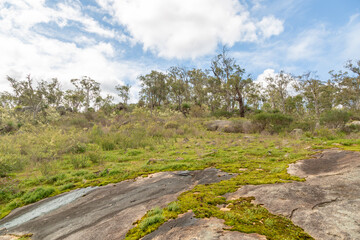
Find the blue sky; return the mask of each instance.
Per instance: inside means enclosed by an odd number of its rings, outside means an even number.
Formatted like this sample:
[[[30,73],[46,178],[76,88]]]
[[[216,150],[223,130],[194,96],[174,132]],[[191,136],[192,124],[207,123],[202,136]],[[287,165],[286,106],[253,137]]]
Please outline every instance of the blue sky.
[[[88,1],[70,0],[61,1],[43,0],[0,0],[0,89],[8,90],[6,75],[20,79],[30,74],[36,79],[59,78],[65,88],[70,87],[69,80],[87,75],[100,82],[104,93],[114,94],[114,85],[129,82],[132,86],[132,101],[136,101],[139,85],[136,79],[138,75],[148,73],[151,69],[163,71],[174,65],[202,68],[208,68],[212,58],[224,45],[228,46],[232,57],[258,81],[268,74],[275,74],[281,70],[300,75],[306,71],[317,71],[322,80],[328,80],[328,70],[340,70],[348,59],[360,60],[360,2],[355,0],[340,1],[330,0],[166,0],[93,0]]]

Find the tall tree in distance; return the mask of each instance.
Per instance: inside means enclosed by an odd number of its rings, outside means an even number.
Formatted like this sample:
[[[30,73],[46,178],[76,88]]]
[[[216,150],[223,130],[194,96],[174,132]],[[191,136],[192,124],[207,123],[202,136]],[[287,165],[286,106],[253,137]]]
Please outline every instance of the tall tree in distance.
[[[321,112],[321,96],[324,90],[324,85],[319,79],[315,72],[308,72],[296,78],[298,80],[294,85],[295,89],[299,91],[304,97],[307,103],[307,108],[309,109],[313,109],[317,120],[319,120],[319,119]]]
[[[118,95],[121,99],[123,104],[126,105],[127,105],[127,103],[130,97],[129,98],[129,94],[131,86],[128,84],[124,85],[118,85],[114,88],[117,90],[118,94]]]
[[[279,109],[282,113],[286,113],[286,100],[289,94],[287,89],[288,87],[294,79],[289,73],[285,73],[282,69],[279,73],[274,75],[276,76],[269,76],[265,78],[267,85],[265,90],[268,96],[268,98],[273,109],[278,109],[278,105],[281,108]]]
[[[244,91],[246,88],[246,86],[252,82],[250,76],[244,76],[245,72],[245,69],[242,69],[236,62],[234,58],[228,57],[228,50],[224,47],[221,53],[216,56],[213,60],[211,64],[211,69],[213,74],[218,81],[222,85],[219,86],[222,90],[227,110],[230,112],[233,108],[235,102],[237,102],[239,106],[239,113],[241,117],[245,117],[244,95],[245,97]]]
[[[348,61],[344,67],[351,71],[350,73],[341,71],[338,73],[334,73],[334,71],[330,71],[330,75],[332,76],[332,81],[336,83],[338,88],[338,102],[342,105],[354,111],[360,111],[360,60],[354,63],[352,61]]]
[[[141,97],[141,100],[145,101],[150,108],[152,113],[153,110],[155,106],[159,106],[164,102],[166,101],[168,94],[168,87],[166,81],[167,75],[163,73],[156,71],[152,70],[150,74],[145,75],[141,75],[137,78],[141,81],[141,89],[140,93]]]
[[[84,76],[80,79],[72,79],[71,82],[75,87],[76,89],[76,93],[83,95],[84,102],[85,112],[88,112],[91,102],[95,100],[100,94],[100,83],[97,82],[89,77]]]

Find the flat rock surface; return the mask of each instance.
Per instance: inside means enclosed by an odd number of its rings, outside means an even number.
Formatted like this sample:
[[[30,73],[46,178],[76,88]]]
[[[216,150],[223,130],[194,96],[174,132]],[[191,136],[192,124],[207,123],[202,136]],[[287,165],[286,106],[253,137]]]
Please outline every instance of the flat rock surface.
[[[171,220],[167,222],[161,226],[155,231],[141,239],[144,240],[266,240],[267,237],[256,234],[247,234],[239,232],[226,230],[229,226],[224,225],[224,220],[222,220],[215,218],[199,219],[195,218],[193,212],[188,212],[177,218],[178,219]]]
[[[87,193],[83,196],[67,204],[19,225],[13,226],[7,229],[0,230],[0,234],[4,237],[8,234],[18,234],[33,233],[32,239],[45,239],[49,240],[62,239],[72,240],[85,239],[89,240],[94,239],[123,239],[127,231],[133,227],[132,223],[139,219],[149,210],[156,206],[164,207],[170,202],[176,200],[179,194],[196,186],[194,185],[218,182],[222,180],[228,179],[232,176],[215,169],[206,169],[201,171],[171,172],[166,172],[156,173],[144,178],[140,177],[135,180],[130,180],[97,188]],[[14,211],[8,216],[0,221],[0,225],[9,224],[30,211],[35,211],[50,201],[63,196],[56,196],[21,208]]]
[[[291,174],[306,178],[306,182],[298,182],[255,186],[251,185],[240,188],[237,192],[227,195],[227,199],[236,199],[240,197],[253,196],[256,198],[255,203],[262,204],[270,211],[275,214],[280,214],[286,216],[316,239],[327,240],[339,240],[337,239],[351,240],[360,239],[360,153],[333,149],[334,150],[326,150],[314,156],[314,159],[303,160],[289,166],[288,171]]]

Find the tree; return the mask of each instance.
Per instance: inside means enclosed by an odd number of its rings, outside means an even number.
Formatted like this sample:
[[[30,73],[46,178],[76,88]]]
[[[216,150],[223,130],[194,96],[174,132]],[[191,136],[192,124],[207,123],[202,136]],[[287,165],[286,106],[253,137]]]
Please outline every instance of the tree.
[[[183,109],[183,104],[188,98],[189,100],[189,87],[187,71],[185,69],[178,67],[171,67],[168,71],[167,78],[167,82],[169,89],[169,94],[170,100],[171,100],[177,104],[177,109],[183,113],[185,116],[185,109]]]
[[[236,63],[234,59],[227,56],[228,52],[224,47],[222,53],[217,55],[213,60],[211,64],[211,70],[215,77],[221,85],[221,87],[225,102],[227,111],[233,109],[234,104],[232,103],[237,102],[239,106],[239,112],[241,117],[245,117],[244,93],[246,86],[252,82],[250,76],[244,77],[245,69],[243,69],[238,65]]]
[[[82,95],[78,97],[83,100],[84,102],[85,112],[87,112],[90,106],[91,102],[95,100],[100,94],[100,83],[97,82],[89,77],[84,76],[82,79],[72,79],[71,82],[75,87],[76,88],[75,93],[80,95]]]
[[[200,69],[194,69],[196,68],[193,69],[188,71],[187,75],[189,76],[189,83],[190,83],[192,87],[190,89],[190,100],[195,104],[200,106],[206,103],[207,101],[207,94],[208,76],[207,72],[204,71]]]
[[[104,98],[99,95],[95,100],[95,105],[98,109],[99,110],[103,111],[106,115],[110,115],[113,111],[113,104],[114,97],[110,95],[108,95]]]
[[[118,91],[118,95],[121,99],[123,104],[126,105],[127,105],[127,103],[129,99],[129,93],[131,86],[127,84],[128,85],[118,85],[114,88]]]
[[[52,77],[51,82],[48,82],[43,80],[39,82],[38,86],[39,92],[40,90],[43,96],[44,96],[44,100],[46,101],[46,104],[54,107],[58,107],[61,104],[64,93],[61,89],[60,83],[57,78],[53,78]]]
[[[64,97],[65,106],[71,108],[73,112],[78,112],[84,100],[84,96],[85,97],[83,93],[77,89],[73,90],[66,90]]]
[[[232,93],[232,95],[235,101],[237,101],[239,105],[239,109],[240,117],[245,117],[245,108],[244,103],[245,91],[247,86],[252,83],[252,78],[251,80],[250,76],[245,77],[243,76],[245,73],[245,69],[241,69],[239,66],[235,65],[236,70],[231,76],[228,83],[228,87]]]
[[[27,75],[25,80],[21,81],[17,81],[17,80],[8,76],[7,75],[7,80],[9,81],[14,93],[14,98],[17,106],[24,106],[28,107],[28,109],[32,111],[33,115],[33,119],[35,120],[38,112],[40,111],[43,106],[42,105],[44,104],[43,97],[43,93],[39,87],[39,84],[37,89],[33,85],[33,80],[30,75]]]
[[[319,80],[317,75],[313,72],[308,72],[298,77],[298,80],[294,86],[296,90],[300,91],[302,95],[306,100],[308,109],[313,109],[315,113],[316,118],[318,121],[321,113],[321,96],[325,88],[324,84]]]
[[[269,76],[265,78],[267,85],[265,90],[268,96],[268,98],[271,104],[273,109],[277,109],[277,106],[280,106],[280,109],[282,113],[286,113],[286,100],[289,94],[287,89],[289,85],[293,80],[293,78],[291,74],[285,73],[282,69],[282,71],[274,76]]]
[[[141,92],[140,90],[141,99],[139,100],[144,100],[150,108],[152,113],[153,108],[156,106],[160,106],[167,99],[168,91],[168,86],[166,82],[167,75],[163,73],[156,71],[151,71],[151,73],[146,75],[141,75],[137,78],[141,81]]]
[[[360,111],[360,60],[354,63],[352,61],[348,61],[344,67],[351,71],[351,75],[347,72],[340,71],[339,73],[334,73],[334,71],[330,71],[330,75],[332,76],[332,80],[337,83],[337,86],[339,91],[339,95],[338,102],[344,106],[352,110],[356,111]]]

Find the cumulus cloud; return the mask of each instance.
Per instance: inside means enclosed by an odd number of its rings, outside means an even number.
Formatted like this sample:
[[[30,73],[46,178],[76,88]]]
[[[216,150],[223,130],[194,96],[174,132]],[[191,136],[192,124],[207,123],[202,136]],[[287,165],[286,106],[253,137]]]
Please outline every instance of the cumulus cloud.
[[[170,58],[194,58],[208,54],[213,53],[219,43],[225,45],[231,46],[237,42],[253,42],[257,41],[261,38],[266,38],[280,34],[283,30],[283,22],[272,16],[265,17],[260,21],[252,17],[248,9],[236,0],[155,0],[151,1],[145,0],[122,0],[118,1],[112,0],[97,0],[98,4],[112,15],[118,23],[126,27],[134,42],[142,44],[144,50],[149,50],[161,57]]]
[[[71,88],[70,79],[88,76],[99,82],[105,94],[114,92],[114,86],[133,80],[146,69],[141,64],[128,61],[118,61],[114,60],[118,52],[105,38],[117,38],[115,30],[109,30],[100,25],[96,20],[84,14],[77,1],[69,1],[60,3],[53,7],[48,7],[44,0],[34,1],[10,0],[12,1],[1,1],[0,6],[0,43],[1,47],[0,67],[0,91],[10,90],[6,79],[7,75],[22,80],[26,74],[31,74],[35,80],[48,79],[55,77],[59,78],[64,88]],[[61,28],[69,25],[71,21],[80,23],[77,26],[86,33],[96,34],[91,38],[79,31],[73,41],[64,42],[51,35],[44,35],[34,30],[38,24],[54,23]],[[133,102],[138,98],[133,92]],[[59,34],[66,34],[65,32]]]

